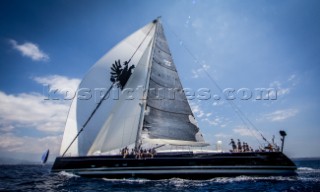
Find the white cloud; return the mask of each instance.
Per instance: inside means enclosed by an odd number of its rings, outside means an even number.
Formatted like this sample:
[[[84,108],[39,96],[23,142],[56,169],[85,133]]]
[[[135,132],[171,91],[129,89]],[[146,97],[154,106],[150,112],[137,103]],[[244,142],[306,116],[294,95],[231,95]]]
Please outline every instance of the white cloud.
[[[192,71],[192,78],[198,78],[199,77],[199,73],[198,70],[196,70],[192,69],[191,73]]]
[[[46,100],[47,98],[43,95],[35,93],[23,93],[15,95],[11,95],[0,91],[0,105],[2,109],[0,112],[0,130],[5,132],[9,132],[16,128],[34,128],[40,131],[53,132],[61,132],[63,131],[70,103],[69,101],[60,101]],[[44,85],[45,84],[49,85],[51,89],[57,89],[61,90],[65,88],[69,88],[75,90],[80,82],[80,80],[75,78],[70,78],[62,76],[56,75],[51,75],[44,77],[38,77],[32,78],[37,82]]]
[[[64,128],[64,124],[66,120],[69,104],[56,102],[49,100],[45,100],[45,96],[38,94],[28,94],[24,93],[16,95],[11,95],[0,91],[0,105],[2,110],[0,112],[0,130],[8,130],[8,128],[18,127],[25,128],[25,127],[34,128],[40,131],[55,132],[61,132]]]
[[[296,109],[290,108],[292,109],[278,110],[274,112],[270,113],[269,113],[263,116],[268,120],[273,121],[281,121],[294,116],[298,113],[298,110]]]
[[[222,123],[222,118],[221,118],[217,116],[211,120],[208,118],[203,119],[203,121],[205,121],[209,123],[211,125],[217,126]]]
[[[221,127],[226,127],[227,123],[228,120],[223,117],[215,116],[216,117],[211,117],[212,113],[210,112],[206,113],[201,107],[200,105],[193,102],[190,102],[190,106],[194,115],[202,121],[208,123],[210,125]]]
[[[291,81],[295,79],[296,77],[295,73],[294,75],[293,73],[288,79],[288,81]]]
[[[5,150],[9,152],[24,153],[39,154],[43,153],[46,149],[50,149],[50,153],[53,154],[57,155],[59,153],[59,149],[62,138],[62,136],[61,135],[57,136],[49,136],[41,138],[38,138],[26,136],[19,137],[14,135],[10,133],[5,133],[7,134],[0,135],[0,149]]]
[[[228,134],[220,133],[218,133],[214,135],[215,137],[220,138],[231,138],[232,136]]]
[[[220,100],[216,101],[215,101],[211,104],[214,106],[220,106],[224,104],[224,101]]]
[[[299,77],[297,75],[293,74],[291,75],[290,76],[287,80],[287,82],[291,84],[291,87],[295,87],[298,83],[299,81]]]
[[[38,93],[32,93],[10,94],[0,91],[0,104],[1,108],[0,113],[0,150],[13,154],[25,153],[26,154],[40,154],[49,148],[52,154],[56,155],[59,153],[59,149],[70,103],[70,101],[62,101],[46,100],[45,96]],[[40,77],[32,78],[37,82],[43,84],[47,84],[53,87],[59,88],[64,87],[76,88],[81,80],[55,75],[46,77]],[[35,137],[14,135],[14,129],[34,129],[42,132],[45,136],[41,138]]]
[[[206,64],[203,64],[200,68],[196,69],[192,69],[191,73],[192,71],[192,78],[199,78],[202,74],[202,73],[210,68],[210,66]]]
[[[201,109],[200,105],[196,104],[191,102],[190,105],[192,111],[196,117],[200,118],[204,116],[205,115],[206,115],[204,111]]]
[[[241,136],[257,137],[259,137],[260,133],[254,130],[248,128],[242,127],[238,127],[234,129],[233,128],[233,132]]]
[[[30,58],[35,61],[47,61],[49,60],[49,56],[45,53],[39,49],[38,45],[35,44],[30,42],[27,42],[23,44],[18,44],[17,41],[13,40],[9,40],[9,41],[13,48],[19,51],[22,55]]]
[[[0,131],[5,132],[11,132],[15,127],[14,126],[10,124],[6,124],[6,123],[0,121]]]
[[[206,122],[210,125],[223,128],[224,127],[226,127],[228,123],[229,123],[227,119],[223,117],[216,116],[213,118],[209,118],[209,116],[205,117],[207,118],[202,119],[202,121]]]
[[[272,88],[275,88],[276,90],[277,96],[280,96],[285,95],[290,93],[290,88],[282,88],[282,84],[278,81],[275,81],[269,84],[271,85],[268,85]],[[271,95],[276,93],[272,91],[269,96],[272,97],[275,95]]]
[[[56,89],[60,90],[58,92],[62,93],[64,89],[65,90],[71,90],[75,93],[81,80],[76,78],[69,78],[64,76],[56,75],[48,75],[50,76],[38,77],[34,77],[33,80],[34,80],[38,83],[43,85],[47,85],[50,87],[50,91],[56,90]]]

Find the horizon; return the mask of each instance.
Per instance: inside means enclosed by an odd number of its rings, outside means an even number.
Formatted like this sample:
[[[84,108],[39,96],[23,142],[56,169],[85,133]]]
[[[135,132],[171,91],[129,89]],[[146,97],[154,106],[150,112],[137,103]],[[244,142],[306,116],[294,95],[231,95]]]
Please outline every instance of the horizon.
[[[317,22],[320,18],[318,10],[320,3],[316,1],[279,1],[265,2],[245,1],[240,3],[235,1],[226,2],[212,1],[142,1],[96,1],[92,3],[84,1],[35,1],[31,3],[18,1],[1,1],[0,12],[1,19],[0,44],[1,79],[0,90],[0,158],[15,158],[36,161],[46,149],[50,149],[51,163],[59,152],[66,119],[71,101],[68,90],[75,90],[89,69],[107,52],[119,42],[160,15],[165,34],[183,87],[201,96],[209,91],[210,97],[197,97],[188,101],[206,141],[213,145],[218,141],[223,141],[223,150],[230,150],[229,140],[239,138],[258,148],[257,138],[261,136],[258,130],[249,131],[229,103],[228,99],[219,89],[236,98],[229,98],[270,142],[275,134],[276,143],[280,144],[279,130],[287,131],[284,153],[292,158],[320,158],[320,152],[318,148],[320,135],[319,120],[320,107],[317,97],[320,93],[319,87],[320,61],[317,54],[320,49],[320,26]],[[276,91],[269,93],[270,99],[264,99],[261,90],[271,89]]]

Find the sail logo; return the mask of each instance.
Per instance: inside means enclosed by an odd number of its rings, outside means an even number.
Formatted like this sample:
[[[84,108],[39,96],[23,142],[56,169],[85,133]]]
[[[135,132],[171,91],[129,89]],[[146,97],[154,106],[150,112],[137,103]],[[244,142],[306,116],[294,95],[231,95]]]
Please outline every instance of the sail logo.
[[[129,68],[129,64],[130,60],[129,61],[125,61],[122,66],[120,60],[114,62],[111,67],[111,70],[110,75],[111,73],[110,81],[122,90],[125,86],[127,82],[132,74],[132,72],[135,67],[135,65],[131,65]]]

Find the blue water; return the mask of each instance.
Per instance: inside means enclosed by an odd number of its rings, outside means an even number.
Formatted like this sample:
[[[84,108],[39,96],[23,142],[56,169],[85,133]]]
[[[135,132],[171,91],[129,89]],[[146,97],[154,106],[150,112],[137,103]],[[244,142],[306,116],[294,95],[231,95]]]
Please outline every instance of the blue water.
[[[131,179],[100,179],[84,178],[64,172],[56,173],[50,173],[51,165],[0,165],[0,191],[49,191],[97,191],[131,191],[129,192],[139,191],[219,191],[223,192],[228,191],[253,191],[257,192],[264,191],[294,191],[303,192],[320,191],[320,160],[300,160],[302,161],[295,161],[298,167],[298,177],[250,177],[244,176],[229,178],[224,177],[207,180],[198,181],[179,179],[177,178],[161,180]]]

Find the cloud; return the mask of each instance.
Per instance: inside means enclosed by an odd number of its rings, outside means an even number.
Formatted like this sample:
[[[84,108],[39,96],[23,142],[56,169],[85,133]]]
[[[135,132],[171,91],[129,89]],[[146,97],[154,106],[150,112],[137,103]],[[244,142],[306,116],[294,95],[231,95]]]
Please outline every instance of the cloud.
[[[200,105],[193,102],[191,102],[189,103],[193,113],[194,113],[194,115],[202,121],[208,123],[210,125],[222,127],[226,127],[227,123],[228,123],[226,118],[217,116],[213,117],[211,117],[212,113],[210,112],[204,112],[206,111],[202,109]]]
[[[201,109],[200,105],[196,104],[197,103],[190,102],[190,106],[192,111],[196,117],[200,118],[204,116],[205,115],[206,115],[204,111],[202,110],[204,109]]]
[[[51,154],[58,155],[63,132],[69,108],[70,101],[62,101],[46,100],[45,96],[38,93],[30,93],[10,94],[0,91],[0,104],[1,108],[0,113],[0,151],[10,153],[14,155],[22,153],[29,154],[40,154],[49,148]],[[69,87],[75,90],[81,80],[57,75],[52,75],[50,76],[33,78],[33,80],[41,84],[47,84],[53,87],[58,88]],[[45,137],[33,137],[22,135],[17,136],[15,130],[21,130],[23,129],[38,130]],[[24,131],[20,131],[19,132],[24,133]]]
[[[207,113],[200,107],[200,105],[193,102],[188,103],[190,104],[191,109],[195,116],[199,118],[205,117],[209,117],[213,114],[211,112]]]
[[[220,106],[224,104],[224,101],[220,100],[216,101],[215,101],[211,104],[214,106]]]
[[[203,119],[203,121],[205,121],[209,123],[211,125],[212,125],[216,126],[222,123],[222,118],[217,116],[211,120],[208,118]]]
[[[64,89],[65,90],[70,90],[70,89],[75,92],[77,89],[81,81],[80,79],[74,78],[69,78],[64,76],[56,75],[51,75],[47,76],[39,77],[34,77],[33,80],[40,84],[44,85],[48,85],[50,87],[50,91],[56,90],[56,89],[60,90],[58,92],[62,93]]]
[[[207,113],[206,116],[207,117],[211,116],[213,114],[211,113]]]
[[[232,136],[228,134],[220,133],[218,133],[214,135],[215,137],[220,138],[231,138]]]
[[[259,137],[260,135],[260,133],[254,130],[249,129],[244,127],[238,127],[234,129],[233,128],[233,132],[237,134],[237,135],[244,136],[255,137]]]
[[[210,66],[206,64],[204,64],[200,67],[202,68],[194,69],[192,69],[191,73],[192,71],[192,78],[199,78],[202,74],[202,73],[210,68]]]
[[[299,111],[296,109],[290,108],[292,109],[278,110],[276,111],[271,113],[265,114],[264,117],[265,118],[268,120],[273,121],[282,121],[288,118],[295,116]]]
[[[299,77],[295,74],[294,74],[290,75],[290,76],[287,80],[287,82],[291,84],[291,87],[295,87],[298,83],[299,81]]]
[[[13,125],[1,124],[0,125],[0,131],[7,132],[11,132],[15,127]]]
[[[294,75],[293,73],[288,79],[288,81],[291,81],[295,79],[296,77],[295,73]]]
[[[41,138],[38,138],[26,136],[19,137],[14,135],[11,133],[5,133],[7,134],[0,135],[0,150],[4,150],[8,152],[21,153],[25,153],[27,152],[33,154],[39,154],[43,153],[46,149],[50,149],[50,153],[55,155],[59,154],[59,149],[62,138],[62,135],[54,136],[49,136]]]
[[[200,69],[196,70],[192,69],[191,73],[192,71],[192,76],[190,77],[195,78],[199,78],[199,71],[198,70]]]
[[[50,132],[62,132],[64,129],[64,125],[66,120],[69,107],[70,103],[69,101],[60,101],[48,100],[45,96],[38,93],[23,93],[14,95],[5,93],[0,91],[0,105],[2,109],[0,112],[0,130],[4,132],[9,132],[16,128],[33,128],[39,131]],[[80,79],[73,78],[69,78],[64,76],[56,75],[49,75],[51,76],[37,77],[33,78],[35,82],[45,85],[49,85],[51,90],[53,89],[57,89],[61,90],[65,88],[76,90],[80,82]]]
[[[219,127],[226,127],[227,123],[228,123],[226,119],[223,117],[215,116],[215,117],[210,119],[208,115],[207,118],[202,119],[202,121],[204,121],[210,124],[211,125]]]
[[[288,94],[289,94],[291,89],[289,88],[282,88],[282,84],[278,81],[273,81],[269,86],[276,89],[277,96],[282,96]],[[272,97],[274,96],[271,94],[275,94],[276,93],[272,91],[269,96]]]
[[[49,56],[45,53],[39,49],[38,45],[35,44],[30,42],[27,42],[23,44],[18,44],[17,41],[11,39],[9,41],[13,48],[19,51],[22,55],[30,58],[35,61],[47,61],[49,60]]]
[[[64,124],[66,120],[69,104],[50,100],[45,100],[45,97],[42,95],[34,93],[24,93],[16,95],[11,95],[0,91],[0,104],[1,108],[0,115],[0,130],[5,131],[9,131],[15,128],[34,128],[40,131],[51,132],[62,132],[64,128]]]

